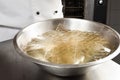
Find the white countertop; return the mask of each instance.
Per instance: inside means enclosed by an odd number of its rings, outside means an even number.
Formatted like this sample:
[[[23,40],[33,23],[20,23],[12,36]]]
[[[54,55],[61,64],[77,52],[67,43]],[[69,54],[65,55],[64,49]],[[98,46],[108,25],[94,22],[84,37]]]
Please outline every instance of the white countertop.
[[[119,65],[111,60],[107,62],[103,64],[102,64],[93,71],[90,71],[88,74],[87,72],[86,79],[85,80],[120,80],[120,65]],[[90,79],[88,79],[88,78],[89,78]]]

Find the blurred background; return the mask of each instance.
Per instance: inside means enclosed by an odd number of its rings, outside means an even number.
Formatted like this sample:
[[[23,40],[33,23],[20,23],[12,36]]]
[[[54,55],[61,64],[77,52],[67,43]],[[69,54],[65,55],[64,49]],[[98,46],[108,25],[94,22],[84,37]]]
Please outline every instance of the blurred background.
[[[63,7],[64,17],[67,17],[80,18],[92,20],[99,22],[102,22],[103,23],[111,26],[119,32],[120,32],[120,21],[119,23],[120,19],[120,0],[62,0],[63,4]]]

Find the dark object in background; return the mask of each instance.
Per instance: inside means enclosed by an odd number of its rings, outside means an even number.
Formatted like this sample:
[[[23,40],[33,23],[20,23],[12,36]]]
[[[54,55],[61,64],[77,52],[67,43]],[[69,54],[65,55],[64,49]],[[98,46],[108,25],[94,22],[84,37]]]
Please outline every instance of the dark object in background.
[[[95,0],[94,7],[94,21],[101,22],[102,23],[106,23],[107,15],[107,2],[108,4],[107,0]]]
[[[120,54],[114,58],[113,61],[118,62],[116,63],[120,64]]]
[[[64,17],[69,18],[76,18],[87,19],[99,22],[106,24],[106,20],[107,16],[106,18],[107,12],[107,8],[108,0],[62,0],[63,6],[63,11]]]
[[[62,1],[63,3],[63,9],[64,17],[69,18],[69,17],[72,18],[82,18],[83,20],[84,16],[84,10],[85,12],[84,8],[85,4],[85,0],[64,0]]]

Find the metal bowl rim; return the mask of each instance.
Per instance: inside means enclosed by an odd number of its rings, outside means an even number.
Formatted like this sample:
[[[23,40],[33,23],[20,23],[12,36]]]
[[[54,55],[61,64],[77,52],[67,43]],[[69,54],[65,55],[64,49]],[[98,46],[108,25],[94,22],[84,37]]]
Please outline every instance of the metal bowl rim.
[[[20,49],[17,44],[17,39],[18,37],[21,33],[23,31],[28,27],[38,23],[41,22],[45,22],[43,21],[41,21],[34,23],[24,28],[17,33],[14,38],[13,41],[14,46],[16,50],[20,55],[33,62],[34,63],[38,64],[44,66],[42,65],[46,66],[60,68],[74,68],[87,67],[102,63],[107,61],[115,57],[119,54],[120,46],[120,37],[119,33],[110,27],[104,24],[96,22],[83,19],[69,18],[58,18],[56,19],[50,19],[44,21],[47,21],[56,20],[60,19],[58,20],[82,20],[94,23],[102,25],[108,28],[114,32],[117,36],[119,40],[119,45],[115,51],[106,57],[96,61],[86,63],[82,64],[58,64],[47,62],[41,61],[33,58],[27,55],[24,55],[26,54],[22,51]]]

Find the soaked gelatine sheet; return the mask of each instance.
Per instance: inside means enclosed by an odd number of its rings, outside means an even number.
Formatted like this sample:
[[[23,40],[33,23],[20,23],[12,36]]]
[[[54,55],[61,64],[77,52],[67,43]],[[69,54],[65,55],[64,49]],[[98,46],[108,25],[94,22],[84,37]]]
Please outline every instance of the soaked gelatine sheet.
[[[54,31],[50,31],[38,36],[37,38],[32,39],[32,41],[28,43],[24,50],[25,50],[28,55],[36,59],[44,61],[49,62],[60,64],[78,64],[85,63],[97,60],[103,58],[108,55],[109,55],[112,50],[111,49],[108,41],[101,36],[97,33],[93,32],[84,32],[77,30],[67,30],[69,31],[61,30],[52,30]]]

